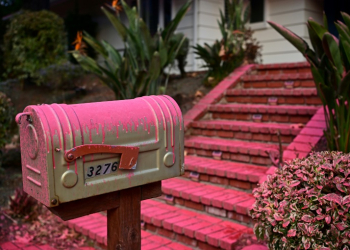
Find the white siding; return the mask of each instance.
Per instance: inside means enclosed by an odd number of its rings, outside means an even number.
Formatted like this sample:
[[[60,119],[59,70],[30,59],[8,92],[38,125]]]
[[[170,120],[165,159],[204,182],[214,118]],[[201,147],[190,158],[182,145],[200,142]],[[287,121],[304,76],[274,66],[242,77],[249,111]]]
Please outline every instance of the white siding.
[[[189,45],[190,47],[187,59],[186,71],[192,71],[194,66],[194,61],[192,45],[193,47],[195,43],[194,40],[194,18],[193,3],[192,5],[180,23],[176,31],[178,33],[182,33],[188,38],[190,43]],[[173,0],[172,5],[172,14],[174,18],[177,12],[181,7],[181,6],[187,2],[187,0]],[[176,72],[176,70],[174,71],[172,72]]]
[[[218,26],[218,20],[220,20],[220,10],[224,13],[224,0],[198,0],[194,3],[198,5],[195,7],[196,12],[195,16],[197,19],[195,23],[196,26],[195,31],[195,36],[197,40],[196,44],[204,45],[205,43],[212,44],[217,40],[221,40],[221,33]],[[202,66],[203,64],[200,59],[195,59],[196,64],[193,70],[203,70]],[[196,57],[196,55],[193,56]]]
[[[305,24],[310,16],[317,21],[322,21],[323,5],[323,0],[265,0],[267,10],[266,11],[267,15],[265,20],[275,22],[284,26],[292,31],[304,39],[309,42],[307,29]],[[266,28],[255,30],[254,37],[259,41],[262,48],[262,58],[264,64],[272,63],[305,61],[305,59],[294,47],[272,28],[268,24]]]
[[[201,67],[202,63],[198,59],[194,59],[197,57],[193,52],[192,46],[199,44],[204,45],[202,44],[207,43],[211,44],[217,39],[221,39],[221,34],[218,26],[217,21],[220,17],[220,9],[224,12],[224,0],[194,0],[192,5],[190,9],[186,14],[184,18],[179,25],[177,32],[182,32],[189,38],[190,42],[190,48],[189,53],[187,58],[187,62],[186,71],[200,70],[204,70]],[[173,16],[177,11],[177,10],[188,0],[173,0]]]

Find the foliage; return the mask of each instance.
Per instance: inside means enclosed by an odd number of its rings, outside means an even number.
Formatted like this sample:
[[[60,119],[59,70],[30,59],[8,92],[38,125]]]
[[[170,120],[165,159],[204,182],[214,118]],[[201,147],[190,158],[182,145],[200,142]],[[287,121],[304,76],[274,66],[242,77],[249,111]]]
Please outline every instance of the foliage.
[[[260,47],[256,41],[252,36],[253,32],[245,27],[249,20],[250,10],[249,4],[244,8],[244,0],[233,0],[231,1],[227,1],[227,16],[226,18],[220,9],[221,20],[218,23],[222,37],[220,41],[216,40],[212,46],[206,43],[202,46],[198,44],[194,47],[195,53],[199,56],[197,57],[204,61],[203,67],[208,69],[206,80],[207,84],[214,86],[225,77],[242,64],[245,60],[252,64],[260,53],[259,51]]]
[[[9,141],[10,137],[10,132],[12,125],[14,113],[14,109],[12,105],[11,101],[4,93],[0,92],[0,149],[5,146],[5,144]]]
[[[35,219],[38,215],[37,207],[38,207],[36,200],[24,192],[22,188],[16,188],[14,196],[10,197],[10,201],[9,208],[10,206],[11,216],[19,218],[23,218],[28,221]]]
[[[328,32],[327,21],[326,15],[324,18],[324,25],[320,24],[309,18],[307,26],[313,50],[308,45],[303,39],[284,27],[273,22],[269,22],[272,27],[276,30],[302,53],[311,65],[311,70],[318,93],[318,95],[322,101],[324,108],[327,128],[324,134],[327,139],[328,149],[345,152],[350,152],[350,129],[350,112],[349,108],[350,96],[350,16],[345,13],[341,13],[345,23],[339,21],[335,24],[339,33],[339,40]]]
[[[296,159],[286,164],[273,175],[268,177],[266,181],[259,187],[253,191],[256,201],[251,212],[253,219],[257,220],[254,230],[256,235],[259,239],[267,238],[270,249],[322,249],[327,250],[349,249],[350,245],[350,216],[349,212],[350,204],[350,171],[349,169],[350,155],[339,152],[321,152],[312,154],[308,158],[302,159]]]
[[[44,9],[43,11],[33,12],[26,11],[13,17],[10,23],[7,31],[4,37],[4,66],[6,70],[5,75],[8,78],[17,78],[22,79],[30,77],[38,70],[52,64],[57,63],[65,59],[65,52],[66,38],[65,36],[63,20],[55,14]]]
[[[73,80],[83,75],[85,71],[79,65],[75,65],[67,61],[67,62],[60,64],[54,64],[36,71],[34,76],[34,80],[37,84],[49,87],[53,89],[67,89],[73,86]]]
[[[81,65],[85,69],[94,73],[109,87],[113,90],[117,99],[127,99],[145,95],[158,94],[161,80],[161,74],[162,70],[173,63],[185,39],[183,39],[175,43],[169,43],[179,23],[186,13],[190,6],[191,2],[189,1],[181,7],[174,19],[166,26],[164,30],[160,31],[152,37],[148,28],[143,20],[138,16],[136,8],[131,8],[122,0],[123,11],[126,13],[129,25],[127,27],[121,20],[119,14],[115,15],[103,8],[102,9],[121,37],[124,43],[124,51],[123,56],[115,48],[105,41],[99,42],[87,33],[84,33],[84,41],[96,50],[103,58],[103,65],[97,63],[94,59],[83,55],[76,50],[73,55]]]
[[[177,33],[172,36],[169,42],[170,43],[170,47],[174,47],[178,45],[179,44],[181,44],[181,45],[178,52],[175,58],[177,62],[177,65],[180,71],[182,77],[185,77],[185,67],[187,64],[187,56],[189,49],[189,39],[182,33]],[[181,43],[182,39],[183,40],[182,45]]]
[[[3,60],[4,56],[3,43],[3,39],[2,39],[6,31],[7,21],[1,20],[1,17],[0,20],[0,81],[4,80],[3,74],[5,67],[4,69]]]

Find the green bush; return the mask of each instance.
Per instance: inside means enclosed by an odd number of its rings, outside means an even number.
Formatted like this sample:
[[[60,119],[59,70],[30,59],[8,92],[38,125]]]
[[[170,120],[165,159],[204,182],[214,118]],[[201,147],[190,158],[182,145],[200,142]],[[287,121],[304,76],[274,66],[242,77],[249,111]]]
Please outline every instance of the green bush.
[[[182,45],[185,41],[185,37],[181,40],[170,42],[179,23],[186,13],[190,6],[191,2],[189,1],[180,9],[174,19],[166,26],[164,30],[158,32],[152,37],[148,28],[144,21],[138,16],[136,8],[131,8],[122,0],[123,9],[128,19],[128,27],[122,22],[119,15],[115,15],[103,8],[102,9],[117,31],[124,42],[124,51],[122,55],[115,48],[105,41],[99,42],[87,33],[84,33],[84,41],[96,50],[103,57],[103,64],[100,64],[90,57],[85,56],[78,51],[73,52],[74,56],[84,69],[94,73],[110,88],[114,91],[116,99],[128,99],[146,95],[159,94],[160,90],[162,72],[167,66],[172,65],[178,54]]]
[[[14,113],[14,109],[12,105],[11,101],[4,93],[0,92],[0,149],[4,147],[7,142],[8,144],[10,137],[10,133],[12,126],[13,119]]]
[[[260,54],[259,50],[261,48],[257,42],[252,37],[253,32],[245,27],[249,19],[250,8],[248,4],[245,8],[243,0],[233,0],[231,1],[227,1],[227,14],[226,18],[220,9],[221,18],[218,22],[222,37],[221,41],[217,40],[211,45],[206,43],[202,46],[198,44],[194,47],[195,52],[198,56],[198,59],[202,59],[204,63],[203,67],[209,70],[208,71],[205,80],[205,85],[214,86],[235,69],[241,65],[245,60],[250,63],[254,63],[256,59]]]
[[[319,96],[323,104],[327,128],[324,134],[327,140],[328,149],[332,151],[350,152],[350,112],[349,108],[350,98],[350,14],[341,13],[345,23],[339,21],[335,24],[339,34],[339,39],[328,32],[327,19],[324,15],[324,25],[320,24],[309,18],[307,26],[313,50],[309,47],[307,42],[286,28],[273,22],[269,22],[272,27],[276,30],[302,53],[311,65],[311,70],[317,90]]]
[[[4,36],[4,58],[5,78],[16,78],[21,79],[33,77],[36,71],[47,66],[60,62],[66,58],[65,52],[66,48],[66,39],[63,20],[55,14],[45,10],[35,12],[30,12],[26,11],[13,17]]]

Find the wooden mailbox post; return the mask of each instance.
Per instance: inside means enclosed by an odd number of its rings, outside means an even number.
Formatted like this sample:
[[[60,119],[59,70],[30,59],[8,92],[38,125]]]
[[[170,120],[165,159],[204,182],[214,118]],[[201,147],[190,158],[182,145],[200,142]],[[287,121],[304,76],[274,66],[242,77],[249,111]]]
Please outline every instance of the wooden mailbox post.
[[[181,175],[184,171],[184,131],[181,111],[175,101],[170,96],[150,96],[130,100],[70,105],[60,104],[29,106],[21,113],[16,116],[16,120],[20,127],[21,153],[24,191],[42,203],[63,220],[67,220],[98,212],[107,210],[107,231],[108,249],[141,249],[140,224],[140,201],[161,195],[161,180]]]

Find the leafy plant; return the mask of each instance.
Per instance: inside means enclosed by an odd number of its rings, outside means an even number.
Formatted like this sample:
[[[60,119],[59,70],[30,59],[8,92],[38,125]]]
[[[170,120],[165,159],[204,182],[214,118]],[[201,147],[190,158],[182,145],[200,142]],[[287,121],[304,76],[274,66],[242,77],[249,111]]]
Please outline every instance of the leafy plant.
[[[95,37],[97,33],[97,23],[93,21],[92,17],[89,15],[83,14],[79,14],[79,6],[77,1],[76,0],[75,5],[76,5],[74,11],[69,12],[65,18],[64,20],[65,26],[67,33],[68,49],[73,51],[74,47],[72,43],[73,43],[75,39],[77,32],[81,31],[85,31],[91,35],[93,37]],[[96,58],[96,53],[91,46],[87,46],[85,50],[87,54],[88,55],[92,58]],[[77,62],[74,57],[70,54],[69,59],[71,62],[76,64]]]
[[[66,39],[64,29],[64,24],[62,19],[52,12],[44,10],[43,11],[33,12],[26,11],[13,17],[4,36],[4,67],[6,70],[5,74],[6,78],[17,78],[22,79],[30,77],[38,70],[52,64],[57,63],[65,59]]]
[[[177,46],[179,44],[181,44],[181,45],[176,56],[175,58],[177,62],[177,65],[180,71],[181,77],[185,77],[186,72],[185,71],[185,67],[187,64],[187,56],[189,49],[189,39],[182,33],[177,33],[172,36],[169,42],[171,47]],[[183,40],[182,45],[181,43],[182,39]]]
[[[254,62],[259,53],[260,46],[258,44],[252,37],[253,32],[245,27],[249,20],[250,10],[249,5],[245,6],[243,0],[226,1],[227,14],[226,18],[220,9],[220,20],[218,23],[222,37],[220,41],[216,40],[212,46],[206,43],[202,46],[198,44],[194,48],[195,52],[198,56],[198,58],[204,61],[203,67],[207,68],[208,72],[206,78],[206,82],[208,85],[215,86],[220,81],[243,63],[245,59],[250,63]]]
[[[273,22],[269,22],[272,27],[276,30],[304,55],[310,64],[311,70],[318,93],[323,105],[327,128],[324,132],[329,150],[335,150],[345,152],[350,152],[350,111],[349,109],[350,95],[350,17],[347,13],[341,13],[345,23],[339,21],[335,24],[339,34],[339,40],[328,32],[327,19],[324,14],[324,25],[320,24],[309,18],[307,26],[313,50],[308,45],[303,39],[284,27]]]
[[[257,221],[254,227],[255,234],[260,239],[267,239],[269,248],[281,250],[288,249],[320,249],[329,250],[350,249],[350,215],[349,211],[350,205],[350,171],[348,166],[350,161],[350,155],[339,152],[321,152],[312,154],[306,159],[296,159],[286,164],[273,175],[268,177],[264,183],[253,191],[256,200],[251,212],[252,218]]]
[[[38,205],[37,201],[26,193],[24,192],[22,188],[16,188],[14,196],[10,197],[9,205],[11,213],[12,216],[18,218],[22,218],[27,221],[30,221],[34,219],[38,216]]]
[[[12,105],[11,101],[4,93],[0,92],[0,149],[3,148],[10,138],[10,132],[12,125],[14,113],[14,109]]]
[[[161,73],[168,65],[172,65],[186,37],[179,41],[170,43],[170,42],[179,23],[182,19],[191,5],[191,0],[182,6],[172,21],[166,26],[164,30],[158,32],[152,37],[148,28],[142,19],[138,16],[136,8],[131,8],[122,0],[123,11],[126,13],[129,25],[127,27],[121,20],[119,14],[115,15],[104,8],[102,9],[121,37],[124,43],[124,52],[122,56],[112,45],[105,41],[99,42],[87,33],[84,33],[84,41],[97,51],[103,57],[103,64],[101,65],[91,58],[83,55],[79,51],[74,51],[73,55],[81,65],[85,69],[94,73],[109,87],[113,90],[117,99],[127,99],[145,95],[158,94],[161,82]]]

